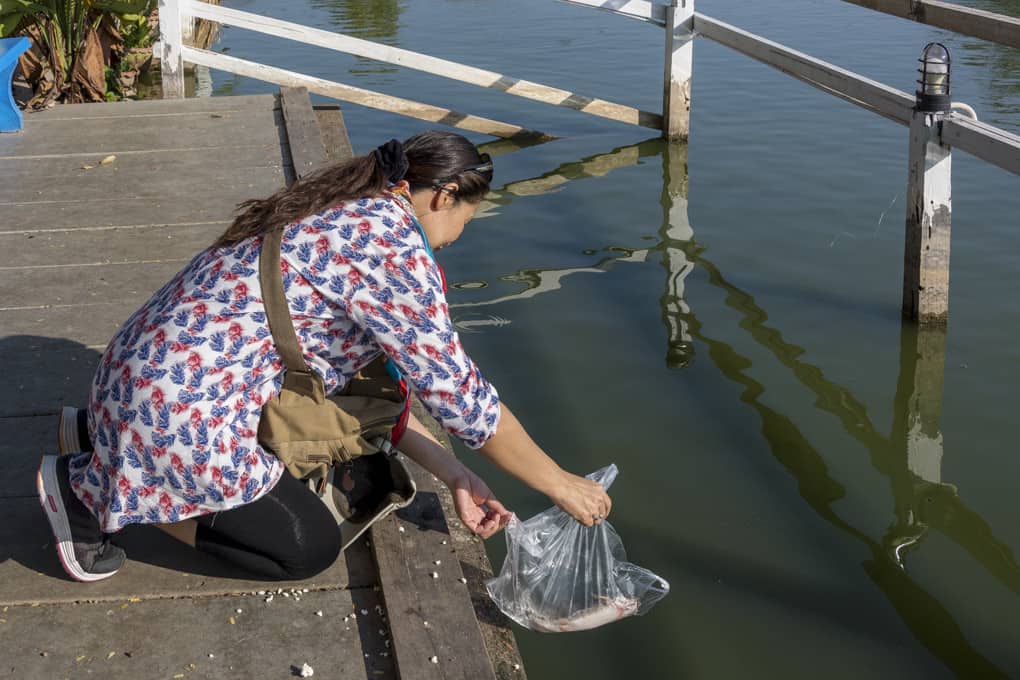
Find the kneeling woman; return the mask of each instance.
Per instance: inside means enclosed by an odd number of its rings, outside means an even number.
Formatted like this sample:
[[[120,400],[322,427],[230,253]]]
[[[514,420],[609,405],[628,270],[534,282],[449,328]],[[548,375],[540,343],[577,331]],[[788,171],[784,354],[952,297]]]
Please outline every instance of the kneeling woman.
[[[327,507],[256,438],[261,408],[280,391],[285,370],[269,330],[259,282],[259,256],[266,232],[283,227],[281,271],[290,315],[307,364],[323,378],[328,394],[342,389],[360,369],[382,354],[395,364],[431,415],[451,434],[588,526],[602,520],[610,512],[611,500],[598,484],[564,471],[536,445],[465,352],[453,328],[445,296],[443,275],[432,253],[457,240],[489,188],[493,166],[467,139],[452,133],[426,132],[299,180],[267,199],[246,201],[232,225],[128,319],[105,350],[93,382],[85,420],[87,441],[66,456],[44,456],[39,473],[39,495],[56,537],[60,559],[70,576],[88,582],[114,575],[126,556],[108,537],[131,523],[153,523],[185,542],[268,579],[308,578],[330,566],[340,552],[339,530]],[[478,476],[442,448],[412,416],[399,448],[449,486],[460,521],[480,536],[489,537],[505,525],[511,515]]]

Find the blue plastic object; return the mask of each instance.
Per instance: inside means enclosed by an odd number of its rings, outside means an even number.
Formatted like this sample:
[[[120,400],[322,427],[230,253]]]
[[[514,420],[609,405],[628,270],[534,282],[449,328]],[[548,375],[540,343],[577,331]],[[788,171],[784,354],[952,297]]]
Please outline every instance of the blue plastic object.
[[[20,130],[22,126],[22,115],[14,101],[11,88],[14,70],[21,54],[28,50],[31,45],[30,40],[25,37],[0,39],[0,132],[11,132]]]

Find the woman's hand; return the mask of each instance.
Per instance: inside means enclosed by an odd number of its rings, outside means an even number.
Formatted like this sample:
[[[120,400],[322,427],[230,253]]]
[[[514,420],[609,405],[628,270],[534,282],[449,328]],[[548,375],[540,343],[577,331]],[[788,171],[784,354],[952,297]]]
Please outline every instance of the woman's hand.
[[[563,471],[561,478],[551,489],[548,494],[553,503],[583,525],[589,527],[599,523],[607,518],[611,510],[612,502],[605,490],[597,482]]]
[[[452,479],[449,485],[455,508],[462,522],[474,533],[484,538],[489,538],[507,525],[512,515],[494,496],[483,480],[464,465],[462,471]]]

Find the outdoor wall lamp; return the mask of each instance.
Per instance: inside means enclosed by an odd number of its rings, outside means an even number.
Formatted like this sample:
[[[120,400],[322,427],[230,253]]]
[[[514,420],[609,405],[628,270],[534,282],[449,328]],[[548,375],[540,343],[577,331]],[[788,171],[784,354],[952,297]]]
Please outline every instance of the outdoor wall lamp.
[[[950,90],[950,55],[945,46],[940,43],[929,43],[925,47],[919,60],[921,66],[918,70],[921,76],[918,82],[919,88],[916,92],[916,110],[926,112],[948,112],[952,106]]]

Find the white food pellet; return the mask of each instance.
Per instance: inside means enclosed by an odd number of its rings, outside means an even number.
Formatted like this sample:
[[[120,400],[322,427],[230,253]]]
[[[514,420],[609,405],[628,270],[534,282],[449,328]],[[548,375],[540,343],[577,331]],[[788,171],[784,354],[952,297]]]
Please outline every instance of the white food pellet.
[[[463,584],[465,584],[467,583],[467,579],[464,577],[460,577],[458,580]]]
[[[442,540],[441,543],[443,545],[447,545],[447,541],[446,540]]]
[[[321,617],[323,616],[323,612],[320,610],[319,610],[315,612],[315,614],[317,617]]]
[[[431,572],[431,574],[430,574],[433,579],[437,579],[439,576],[437,572]]]
[[[271,594],[265,598],[265,602],[268,603],[272,602],[274,598],[275,597]]]
[[[423,621],[423,625],[426,627],[430,626],[429,625],[428,621]]]
[[[405,528],[403,526],[401,526],[397,528],[400,533],[404,533],[405,532]]]
[[[514,665],[513,663],[513,669],[516,670],[520,670],[520,664],[515,663]]]
[[[266,595],[266,591],[262,590],[258,591],[257,590],[257,595],[262,596]]]
[[[366,615],[368,614],[368,610],[366,609],[361,609],[360,612],[362,615]]]
[[[434,664],[438,664],[439,661],[437,656],[431,656],[429,659],[430,662]]]
[[[307,588],[305,588],[301,591],[304,593],[308,593],[309,591],[309,589]]]
[[[436,566],[441,565],[441,560],[435,560],[434,563]]]
[[[284,597],[290,597],[290,593],[288,592],[284,592],[282,593]]]
[[[294,599],[296,601],[300,601],[301,598],[299,596],[295,596]]]
[[[209,653],[208,656],[208,658],[212,659],[216,657],[215,656],[213,653]]]
[[[242,609],[240,608],[238,608],[234,611],[239,614],[242,613]]]
[[[314,676],[314,670],[308,663],[303,663],[300,672],[300,676],[305,678]]]

